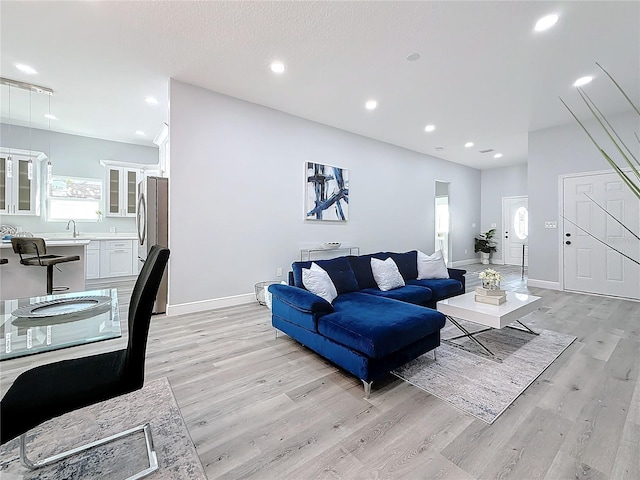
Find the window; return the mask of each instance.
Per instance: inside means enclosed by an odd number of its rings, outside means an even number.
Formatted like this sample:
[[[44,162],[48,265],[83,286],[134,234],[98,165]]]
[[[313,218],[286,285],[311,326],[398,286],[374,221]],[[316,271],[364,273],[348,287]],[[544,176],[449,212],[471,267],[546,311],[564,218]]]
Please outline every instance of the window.
[[[526,207],[519,207],[515,212],[513,221],[515,233],[518,239],[523,240],[528,237],[528,211]]]
[[[80,220],[98,220],[102,217],[103,191],[103,187],[101,179],[84,178],[61,176],[52,176],[48,188],[47,205],[47,219],[50,221],[67,220],[71,219]]]

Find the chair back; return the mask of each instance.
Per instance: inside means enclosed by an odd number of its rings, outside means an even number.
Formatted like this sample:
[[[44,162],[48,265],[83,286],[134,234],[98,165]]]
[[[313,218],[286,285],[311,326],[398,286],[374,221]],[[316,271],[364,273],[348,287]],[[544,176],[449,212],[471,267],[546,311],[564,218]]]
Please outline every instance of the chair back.
[[[141,388],[144,381],[144,367],[148,332],[154,304],[162,277],[170,254],[170,250],[154,244],[149,253],[132,292],[129,307],[128,321],[129,335],[125,365],[125,375],[133,387]]]
[[[20,255],[25,254],[33,254],[41,256],[46,254],[46,244],[44,238],[34,237],[12,237],[11,241],[14,253],[16,253]]]

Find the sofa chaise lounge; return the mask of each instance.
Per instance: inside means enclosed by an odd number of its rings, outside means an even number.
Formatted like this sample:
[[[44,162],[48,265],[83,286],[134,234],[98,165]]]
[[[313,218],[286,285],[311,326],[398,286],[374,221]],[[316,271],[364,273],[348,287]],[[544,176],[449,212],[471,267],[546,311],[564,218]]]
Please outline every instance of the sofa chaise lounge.
[[[272,295],[272,325],[312,350],[361,379],[365,390],[365,399],[370,394],[372,382],[397,367],[439,346],[441,330],[445,323],[445,316],[434,309],[437,301],[465,292],[465,270],[446,268],[449,278],[433,279],[418,279],[417,254],[416,250],[404,253],[384,252],[358,256],[346,256],[313,262],[327,272],[338,296],[330,302],[307,290],[303,281],[303,269],[310,269],[312,262],[293,262],[288,285],[271,285],[268,290]],[[382,260],[393,259],[404,282],[404,286],[385,291],[379,288],[371,268],[371,258]]]

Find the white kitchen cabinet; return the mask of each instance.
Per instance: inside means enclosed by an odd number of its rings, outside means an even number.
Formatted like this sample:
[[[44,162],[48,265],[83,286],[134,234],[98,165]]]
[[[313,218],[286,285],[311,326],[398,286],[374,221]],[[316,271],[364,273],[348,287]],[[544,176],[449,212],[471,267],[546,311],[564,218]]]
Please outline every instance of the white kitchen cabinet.
[[[100,260],[100,277],[104,278],[135,275],[133,265],[133,240],[105,240],[101,241]]]
[[[85,269],[85,279],[95,279],[100,278],[100,241],[93,240],[86,247],[85,263],[86,261]]]
[[[135,217],[136,211],[136,205],[138,194],[137,187],[142,175],[142,169],[119,166],[106,165],[106,191],[107,195],[106,212],[106,216],[113,217]]]
[[[4,215],[40,215],[40,162],[48,157],[41,152],[0,147],[0,212]]]

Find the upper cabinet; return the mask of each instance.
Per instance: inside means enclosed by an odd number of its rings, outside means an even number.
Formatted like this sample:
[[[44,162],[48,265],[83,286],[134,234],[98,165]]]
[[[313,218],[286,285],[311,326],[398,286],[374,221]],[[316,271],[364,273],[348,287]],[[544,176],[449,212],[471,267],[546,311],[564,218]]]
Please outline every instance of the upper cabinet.
[[[139,191],[138,190],[139,183],[144,180],[147,176],[162,176],[163,171],[159,170],[159,165],[133,164],[110,160],[101,160],[100,163],[105,167],[106,209],[105,215],[109,217],[136,217],[137,204]]]
[[[137,192],[138,184],[142,176],[142,169],[120,166],[114,166],[106,165],[106,191],[107,195],[106,212],[106,216],[115,217],[135,217],[136,212]]]
[[[159,173],[152,176],[156,176],[169,177],[169,167],[170,163],[169,158],[170,151],[169,150],[169,126],[165,123],[160,130],[152,142],[157,145],[159,149]]]
[[[40,162],[48,157],[41,152],[0,147],[0,212],[4,215],[40,215]]]

